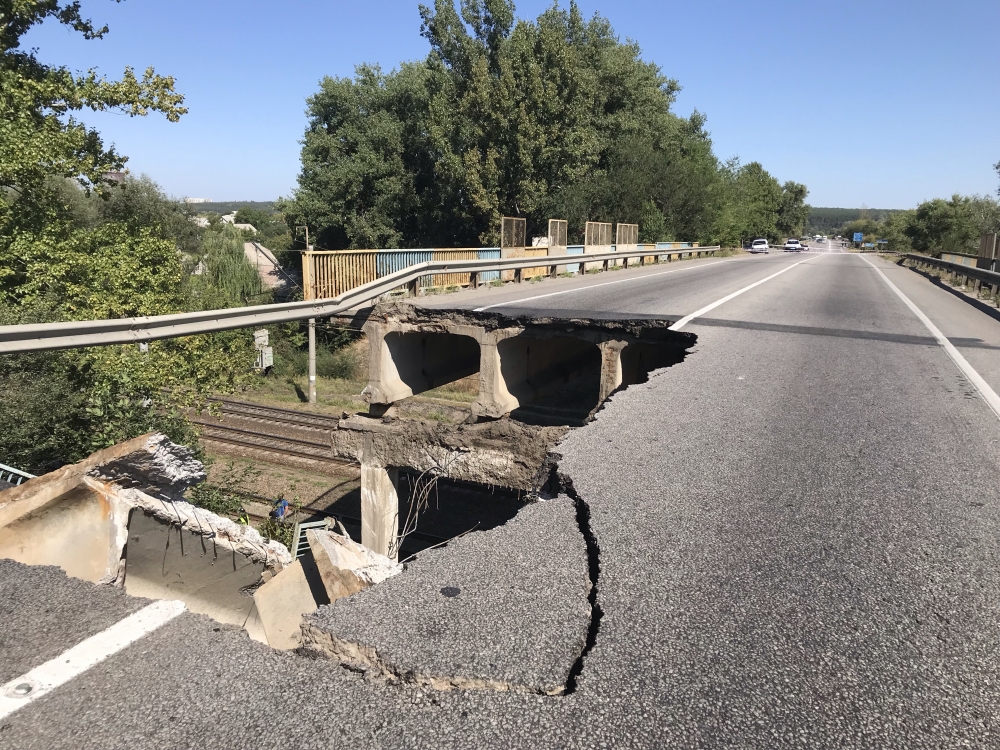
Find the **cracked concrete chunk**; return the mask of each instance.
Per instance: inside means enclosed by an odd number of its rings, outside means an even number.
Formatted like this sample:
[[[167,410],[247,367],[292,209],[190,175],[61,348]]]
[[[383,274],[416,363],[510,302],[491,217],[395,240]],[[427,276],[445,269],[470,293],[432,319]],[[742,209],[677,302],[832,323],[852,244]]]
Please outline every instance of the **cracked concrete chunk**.
[[[316,611],[317,607],[300,562],[296,560],[257,589],[253,595],[259,619],[267,639],[268,645],[275,649],[290,650],[298,647],[301,642],[300,628],[302,615]]]
[[[401,572],[402,566],[385,556],[376,553],[349,538],[331,531],[309,530],[306,535],[318,572],[331,602],[354,594]]]
[[[425,551],[400,574],[350,597],[340,599],[303,618],[303,646],[309,652],[332,657],[353,668],[371,670],[391,680],[420,683],[437,689],[472,688],[557,694],[564,691],[570,671],[585,645],[591,614],[588,598],[590,583],[585,542],[578,525],[573,501],[563,496],[526,506],[507,524],[487,532],[472,533],[438,549]]]

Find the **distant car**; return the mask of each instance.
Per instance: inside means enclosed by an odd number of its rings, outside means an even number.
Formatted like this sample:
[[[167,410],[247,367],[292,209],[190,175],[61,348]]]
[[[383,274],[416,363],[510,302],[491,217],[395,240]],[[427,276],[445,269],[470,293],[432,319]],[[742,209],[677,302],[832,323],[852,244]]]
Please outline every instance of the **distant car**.
[[[769,253],[770,248],[767,239],[755,239],[752,243],[749,252],[754,253]]]
[[[790,238],[786,240],[783,248],[785,252],[801,252],[805,249],[797,238]]]

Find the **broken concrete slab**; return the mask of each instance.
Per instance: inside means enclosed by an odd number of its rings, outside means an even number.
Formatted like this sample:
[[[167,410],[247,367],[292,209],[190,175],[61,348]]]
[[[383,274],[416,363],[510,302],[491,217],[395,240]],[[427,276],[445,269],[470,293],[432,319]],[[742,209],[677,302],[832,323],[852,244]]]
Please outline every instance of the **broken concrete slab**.
[[[331,602],[349,596],[398,574],[403,570],[402,566],[385,556],[377,553],[343,535],[331,531],[317,530],[307,530],[306,536],[319,574]]]
[[[383,420],[362,416],[353,416],[339,421],[339,428],[331,433],[331,444],[334,455],[353,458],[360,462],[369,461],[388,467],[403,466],[419,472],[429,472],[454,479],[529,491],[536,489],[551,449],[568,431],[567,427],[530,425],[507,419],[472,424],[452,425],[404,420]]]
[[[205,478],[204,468],[189,448],[173,444],[164,436],[155,432],[97,452],[81,462],[33,479],[17,487],[0,492],[0,556],[31,564],[60,565],[68,574],[85,580],[123,583],[125,570],[124,555],[130,511],[137,509],[210,540],[212,544],[276,570],[293,560],[287,549],[277,541],[265,541],[256,530],[174,498],[193,483]]]
[[[297,559],[267,581],[254,592],[253,597],[259,619],[269,645],[273,648],[281,650],[290,650],[301,646],[301,635],[300,628],[303,614],[315,612],[317,607],[301,564]]]
[[[585,646],[591,617],[589,572],[586,545],[578,525],[573,501],[563,496],[529,505],[504,526],[451,541],[446,547],[424,551],[403,572],[353,596],[338,599],[303,620],[303,650],[394,681],[418,683],[442,690],[465,688],[558,694],[564,691],[571,671]]]
[[[204,477],[204,468],[188,447],[174,445],[164,436],[152,433],[96,453],[82,461],[0,493],[0,556],[27,564],[59,566],[68,575],[91,582],[124,585],[132,595],[184,601],[191,611],[207,614],[218,621],[243,626],[256,640],[266,640],[263,630],[255,616],[250,590],[260,582],[262,571],[275,572],[292,563],[291,553],[277,541],[265,541],[256,530],[176,498],[186,487]]]
[[[136,509],[129,520],[125,576],[125,589],[129,595],[154,599],[170,599],[183,601],[190,611],[210,616],[218,622],[242,626],[248,622],[253,606],[252,590],[260,581],[265,567],[263,561],[255,561],[233,550],[221,546],[199,534]]]

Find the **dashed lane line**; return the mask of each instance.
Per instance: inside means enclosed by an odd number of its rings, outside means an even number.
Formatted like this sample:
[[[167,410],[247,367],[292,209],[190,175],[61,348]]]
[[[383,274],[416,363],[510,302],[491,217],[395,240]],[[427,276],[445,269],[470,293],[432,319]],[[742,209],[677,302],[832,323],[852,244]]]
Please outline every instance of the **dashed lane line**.
[[[802,264],[815,259],[809,258],[786,267],[775,273],[749,285],[718,300],[682,318],[668,328],[675,331],[679,330],[693,320],[740,295]]]
[[[609,285],[644,280],[658,276],[703,268],[724,263],[739,262],[746,259],[735,259],[731,260],[721,260],[710,263],[694,265],[689,267],[664,271],[595,284],[524,298],[483,306],[472,311],[479,312],[494,308],[519,304],[544,298],[577,292],[581,292]],[[585,258],[585,254],[578,256],[564,256],[570,258]]]
[[[882,270],[863,255],[860,255],[861,259],[874,269],[889,287],[921,321],[932,335],[943,348],[967,379],[971,381],[998,418],[1000,418],[1000,397],[979,374],[949,340],[919,308],[886,276]]]
[[[18,677],[0,687],[0,721],[8,716],[81,674],[182,614],[186,607],[181,601],[164,600],[155,602],[125,618],[103,631],[86,639],[62,654]]]

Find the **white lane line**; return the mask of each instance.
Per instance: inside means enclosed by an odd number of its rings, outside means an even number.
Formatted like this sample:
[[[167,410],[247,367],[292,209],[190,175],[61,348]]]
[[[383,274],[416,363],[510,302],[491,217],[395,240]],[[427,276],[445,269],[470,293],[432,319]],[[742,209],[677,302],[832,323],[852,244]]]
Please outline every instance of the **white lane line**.
[[[164,600],[155,602],[120,621],[103,631],[86,639],[53,659],[12,680],[0,687],[0,720],[8,716],[108,658],[144,636],[172,620],[185,611],[185,605],[179,601]]]
[[[809,258],[788,266],[773,274],[726,296],[682,318],[672,325],[669,330],[679,330],[688,323],[732,299],[788,271],[797,266],[815,259]]]
[[[589,285],[561,291],[538,295],[480,307],[473,310],[475,313],[493,308],[518,304],[544,298],[576,292],[580,292],[604,286],[647,279],[652,277],[707,267],[723,263],[739,262],[747,259],[734,259],[732,260],[722,260],[709,263],[690,266],[683,268],[664,271]],[[564,256],[572,258],[584,258],[585,254],[578,256]]]
[[[965,376],[971,381],[998,418],[1000,418],[1000,397],[969,363],[959,351],[922,311],[884,274],[882,270],[864,256],[858,256],[874,269],[894,292],[921,321]]]

